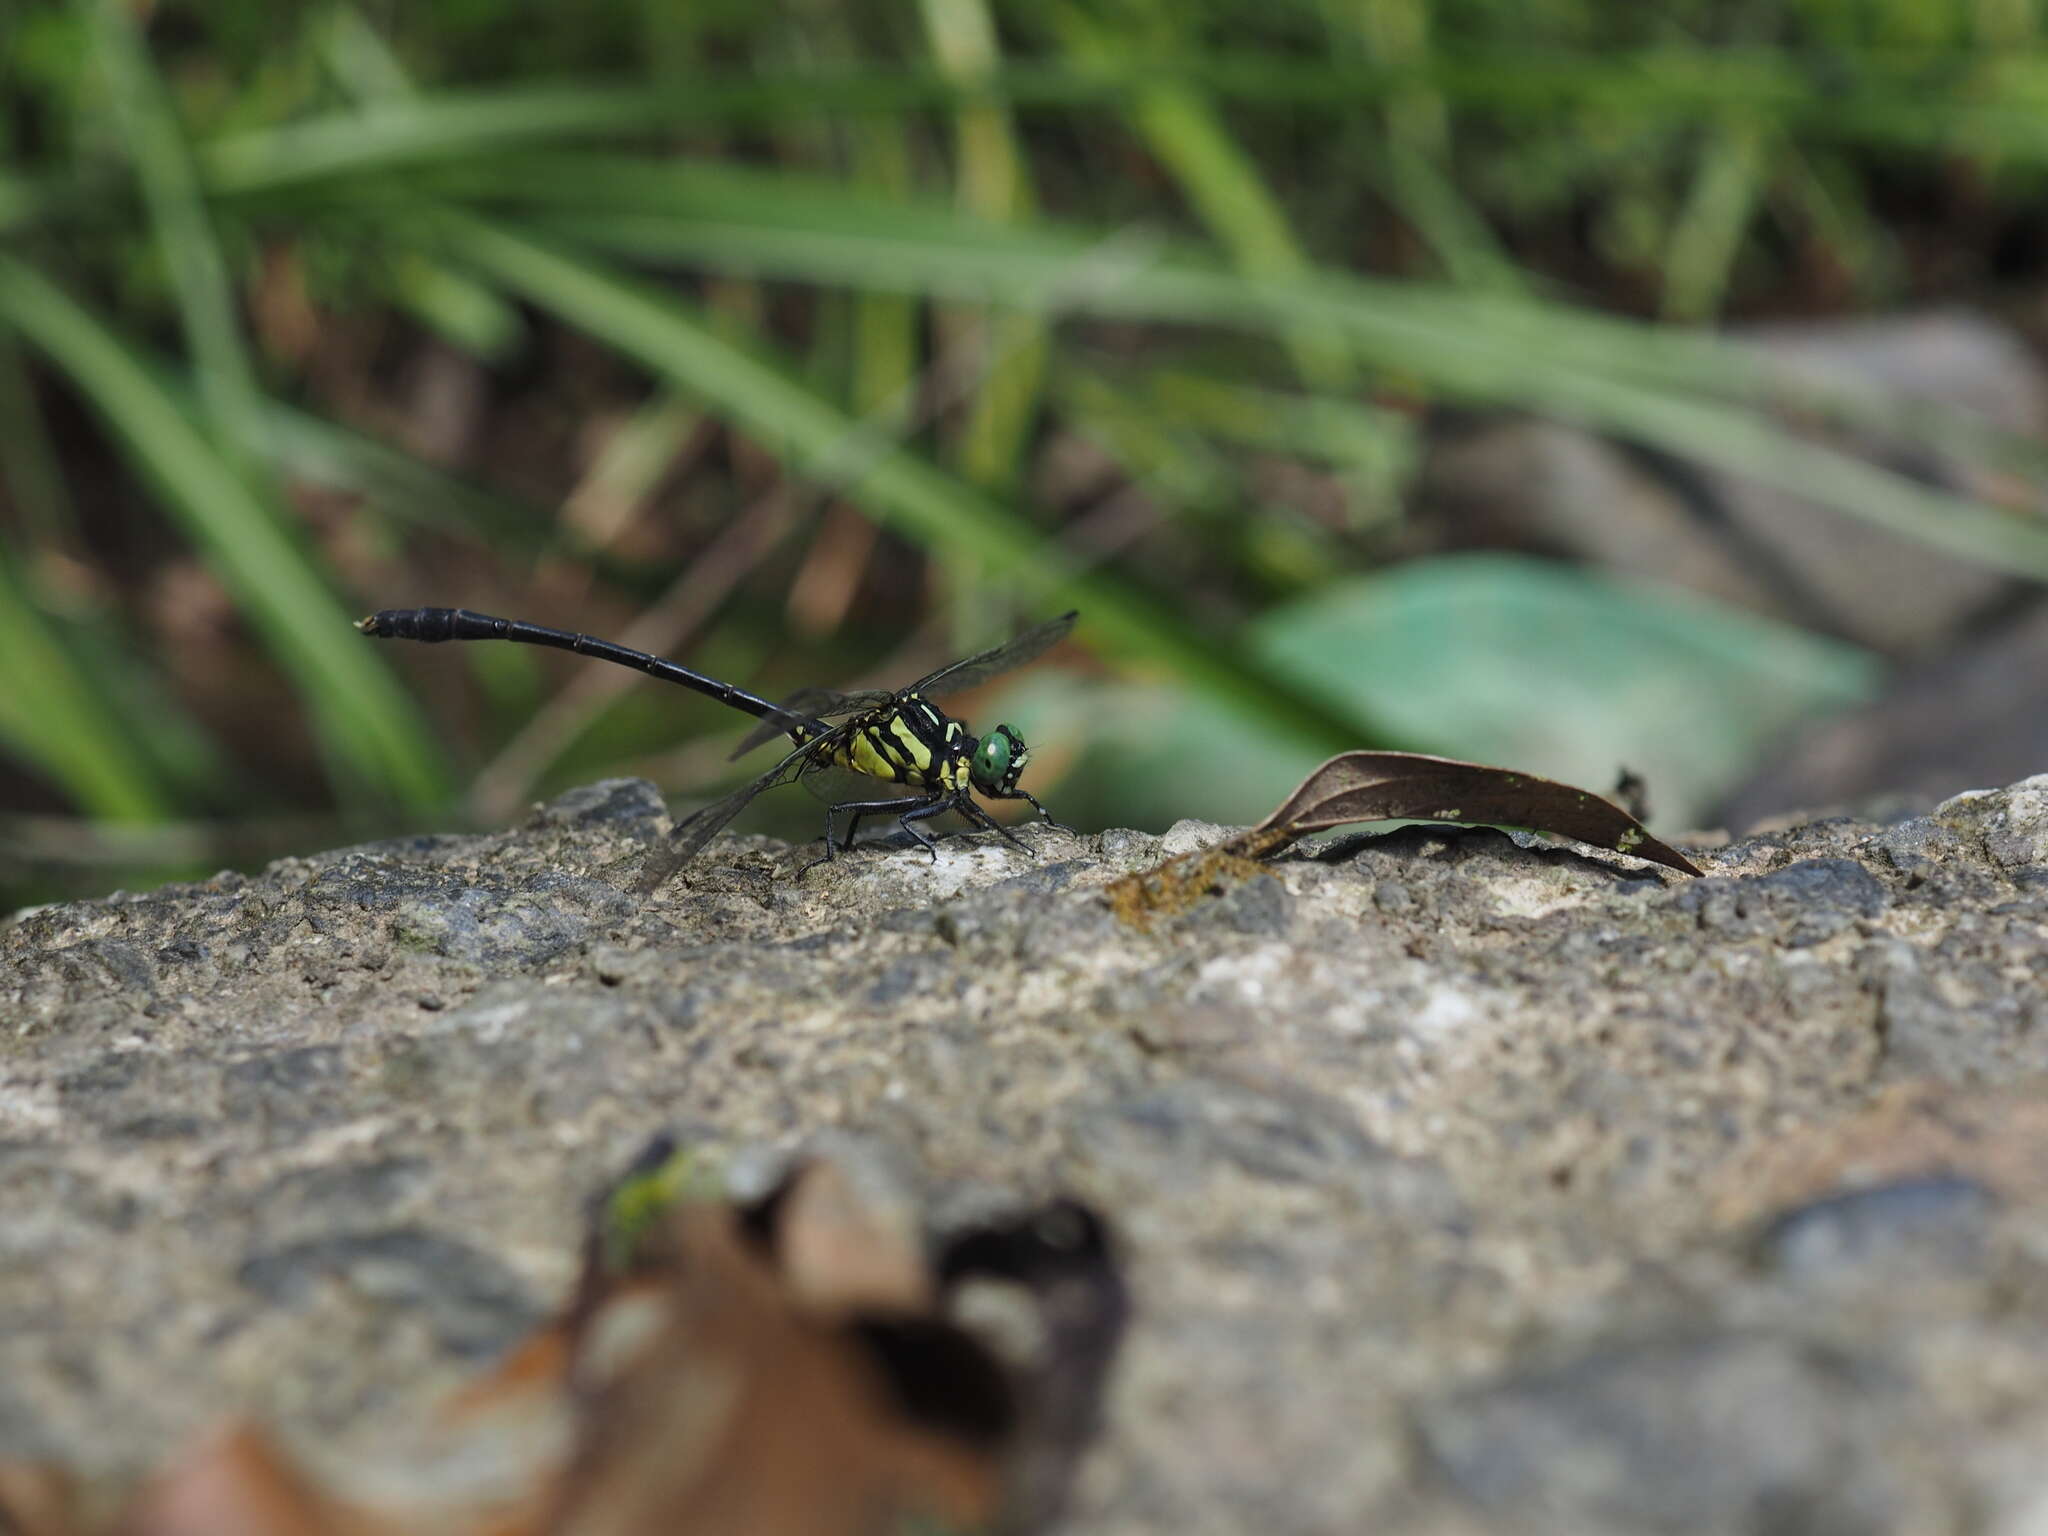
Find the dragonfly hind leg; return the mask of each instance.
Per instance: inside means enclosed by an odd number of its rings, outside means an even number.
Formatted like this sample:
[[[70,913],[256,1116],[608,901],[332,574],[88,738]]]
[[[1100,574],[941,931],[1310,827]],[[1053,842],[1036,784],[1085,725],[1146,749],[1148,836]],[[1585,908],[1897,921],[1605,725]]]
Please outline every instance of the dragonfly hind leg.
[[[827,809],[825,839],[826,854],[799,870],[799,878],[810,870],[832,860],[842,849],[851,850],[861,820],[867,815],[900,810],[898,825],[936,859],[936,848],[931,838],[911,823],[943,812],[952,802],[949,796],[936,796],[912,802],[906,811],[903,797],[869,801],[849,801],[832,805]],[[833,828],[835,820],[841,813],[850,813],[843,841],[834,841]]]

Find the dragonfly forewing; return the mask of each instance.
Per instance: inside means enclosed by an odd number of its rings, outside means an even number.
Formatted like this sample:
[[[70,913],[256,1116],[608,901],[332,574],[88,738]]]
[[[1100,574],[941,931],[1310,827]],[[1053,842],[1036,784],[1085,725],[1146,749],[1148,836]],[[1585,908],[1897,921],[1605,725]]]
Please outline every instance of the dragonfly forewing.
[[[1019,634],[1007,642],[946,665],[898,691],[893,698],[915,693],[937,696],[972,689],[999,674],[1034,660],[1067,636],[1076,624],[1078,613],[1071,611]]]

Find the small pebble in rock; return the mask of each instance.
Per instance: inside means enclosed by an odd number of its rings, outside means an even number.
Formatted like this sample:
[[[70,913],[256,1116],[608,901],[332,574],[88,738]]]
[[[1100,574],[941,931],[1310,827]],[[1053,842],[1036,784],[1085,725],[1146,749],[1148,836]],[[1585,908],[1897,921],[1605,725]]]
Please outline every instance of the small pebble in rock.
[[[1972,1179],[1949,1175],[1928,1175],[1832,1195],[1781,1213],[1766,1226],[1758,1241],[1758,1257],[1768,1267],[1795,1278],[1813,1278],[1916,1261],[1967,1266],[1980,1257],[1997,1201],[1990,1190]]]

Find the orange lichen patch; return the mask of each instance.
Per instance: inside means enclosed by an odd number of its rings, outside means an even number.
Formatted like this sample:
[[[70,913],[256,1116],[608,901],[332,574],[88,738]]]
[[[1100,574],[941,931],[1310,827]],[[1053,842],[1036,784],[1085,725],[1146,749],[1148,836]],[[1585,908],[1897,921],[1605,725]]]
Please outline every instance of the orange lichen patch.
[[[1294,841],[1297,834],[1286,828],[1263,828],[1241,833],[1213,847],[1175,856],[1148,870],[1125,876],[1105,887],[1105,897],[1118,920],[1141,931],[1148,931],[1156,919],[1185,912],[1203,900],[1252,878],[1270,877],[1272,872],[1256,859]]]
[[[1991,1094],[1966,1094],[1942,1083],[1924,1080],[1898,1084],[1850,1115],[1799,1129],[1732,1163],[1716,1180],[1710,1207],[1723,1225],[1741,1225],[1781,1209],[1841,1191],[1942,1174],[1971,1177],[2009,1199],[2028,1200],[2048,1197],[2048,1080],[2037,1080]]]

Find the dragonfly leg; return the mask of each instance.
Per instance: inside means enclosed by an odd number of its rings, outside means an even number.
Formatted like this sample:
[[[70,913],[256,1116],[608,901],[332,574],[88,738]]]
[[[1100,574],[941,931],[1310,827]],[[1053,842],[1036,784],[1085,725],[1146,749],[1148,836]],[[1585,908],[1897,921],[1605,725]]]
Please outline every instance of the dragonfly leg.
[[[1057,822],[1046,807],[1028,792],[1018,789],[1011,798],[1022,798],[1032,805],[1041,820],[1058,830],[1073,833],[1075,829]]]
[[[995,831],[1014,846],[1027,853],[1031,851],[1003,825],[994,821],[978,804],[964,798],[959,808],[964,816],[985,829]]]
[[[828,807],[825,834],[826,853],[821,858],[806,865],[799,872],[799,878],[810,870],[832,860],[843,849],[851,850],[860,821],[867,815],[903,810],[905,802],[902,796],[883,800],[842,802]],[[951,802],[943,797],[913,803],[910,809],[898,821],[918,842],[936,855],[929,838],[908,823],[913,819],[936,814]],[[843,841],[834,842],[833,830],[835,819],[843,812],[851,813]]]
[[[937,858],[936,844],[932,838],[911,823],[938,815],[949,809],[957,809],[964,805],[972,805],[964,796],[943,796],[919,803],[899,817],[898,825],[927,850],[935,862]]]

